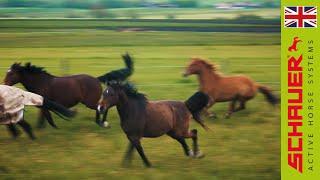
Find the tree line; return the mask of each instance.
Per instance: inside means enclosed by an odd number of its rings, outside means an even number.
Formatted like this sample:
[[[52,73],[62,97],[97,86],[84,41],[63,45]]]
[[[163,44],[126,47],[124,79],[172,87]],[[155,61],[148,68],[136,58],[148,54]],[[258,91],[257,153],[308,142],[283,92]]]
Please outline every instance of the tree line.
[[[142,0],[58,0],[54,1],[50,0],[0,0],[0,7],[33,7],[56,8],[71,8],[86,9],[90,9],[98,6],[102,8],[125,8],[153,6],[166,7],[190,8],[200,7],[200,0],[170,0],[164,1]],[[261,5],[265,7],[273,7],[277,6],[276,0],[261,0]]]

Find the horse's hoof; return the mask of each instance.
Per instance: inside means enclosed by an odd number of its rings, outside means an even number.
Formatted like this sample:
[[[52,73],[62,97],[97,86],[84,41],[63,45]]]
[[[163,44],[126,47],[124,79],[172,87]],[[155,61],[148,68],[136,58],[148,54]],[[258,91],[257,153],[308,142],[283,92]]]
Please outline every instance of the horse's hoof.
[[[217,119],[219,117],[215,114],[211,114],[207,117],[214,119]]]
[[[201,158],[205,157],[205,156],[201,151],[197,151],[193,157],[196,158],[200,159]]]
[[[106,120],[105,122],[101,123],[100,124],[101,127],[107,128],[111,128],[111,126]]]
[[[226,113],[225,115],[225,119],[229,119],[231,116],[231,114],[230,113]]]
[[[188,155],[190,157],[194,157],[194,153],[193,150],[189,150]]]

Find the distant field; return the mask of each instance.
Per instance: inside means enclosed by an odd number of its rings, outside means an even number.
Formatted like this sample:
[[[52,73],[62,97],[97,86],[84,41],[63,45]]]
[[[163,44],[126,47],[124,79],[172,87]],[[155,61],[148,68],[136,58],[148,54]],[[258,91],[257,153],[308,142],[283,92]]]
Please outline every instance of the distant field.
[[[0,28],[3,32],[7,30],[12,31],[16,29],[27,31],[62,30],[94,29],[101,30],[133,31],[184,31],[207,32],[280,32],[280,23],[277,19],[265,20],[254,19],[250,20],[243,19],[239,20],[206,20],[125,20],[103,19],[96,19],[92,20],[86,19],[35,19],[31,20],[27,19],[0,19]]]
[[[146,154],[155,167],[146,170],[136,152],[132,165],[128,168],[121,167],[121,161],[127,145],[127,140],[119,125],[119,118],[114,108],[110,111],[109,119],[112,129],[99,128],[93,121],[94,113],[81,105],[76,106],[79,115],[70,122],[66,122],[55,117],[56,122],[60,129],[56,131],[50,127],[42,130],[35,129],[35,133],[38,138],[34,143],[24,135],[16,140],[12,140],[8,134],[5,127],[0,126],[0,179],[121,179],[217,179],[246,179],[273,180],[280,179],[280,107],[272,107],[265,101],[263,96],[259,94],[255,99],[249,102],[246,110],[235,114],[230,120],[222,118],[227,109],[227,103],[217,104],[211,109],[218,113],[219,118],[215,120],[208,118],[204,120],[213,131],[206,132],[193,122],[190,127],[199,129],[199,140],[200,148],[207,155],[202,159],[191,159],[184,157],[182,149],[178,143],[170,138],[165,136],[158,139],[144,139],[142,143]],[[177,32],[169,31],[156,32],[152,31],[144,32],[121,32],[94,28],[92,24],[102,24],[94,21],[82,24],[72,21],[52,26],[52,20],[40,28],[35,21],[0,21],[0,82],[3,79],[8,67],[14,62],[31,62],[37,65],[46,67],[47,71],[56,75],[85,73],[96,76],[124,66],[119,56],[127,51],[133,55],[135,62],[135,71],[131,79],[137,86],[140,91],[146,93],[150,100],[168,99],[185,100],[198,89],[196,77],[185,78],[181,75],[190,57],[199,56],[207,59],[220,65],[220,70],[226,74],[244,74],[248,75],[260,83],[267,85],[279,96],[280,86],[280,33]],[[27,108],[26,119],[35,126],[37,115],[35,108]],[[25,26],[29,28],[17,28]],[[6,26],[11,28],[2,28]]]
[[[105,18],[114,18],[123,19],[127,18],[150,19],[166,19],[170,18],[181,19],[230,19],[235,18],[241,15],[253,15],[258,16],[269,19],[276,18],[280,17],[280,9],[253,9],[231,10],[219,10],[211,8],[119,8],[117,9],[109,9],[103,10],[106,14]],[[16,17],[39,18],[64,18],[68,17],[79,18],[93,18],[95,17],[94,13],[90,10],[82,9],[58,8],[0,8],[0,17],[7,17],[12,18]]]

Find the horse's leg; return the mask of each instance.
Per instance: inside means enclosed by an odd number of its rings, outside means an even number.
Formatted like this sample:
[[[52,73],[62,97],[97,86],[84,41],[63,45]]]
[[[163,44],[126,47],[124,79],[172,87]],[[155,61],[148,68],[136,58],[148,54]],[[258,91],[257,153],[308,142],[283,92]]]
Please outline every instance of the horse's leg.
[[[53,127],[57,129],[58,129],[58,128],[54,122],[50,112],[48,111],[50,110],[45,109],[43,110],[45,118],[47,119],[49,124]]]
[[[239,107],[238,107],[233,111],[236,112],[237,112],[241,110],[245,109],[245,105],[246,101],[245,100],[241,100],[240,103]]]
[[[41,108],[39,112],[38,123],[37,128],[42,129],[40,128],[45,128],[46,124],[45,118],[44,115],[44,110],[42,109]]]
[[[18,123],[28,135],[32,140],[35,140],[36,139],[32,131],[32,129],[29,123],[28,123],[24,120],[19,121]]]
[[[198,144],[198,140],[197,131],[198,130],[194,129],[189,132],[188,133],[186,136],[188,138],[190,138],[191,136],[193,143],[193,149],[194,157],[199,158],[200,158],[204,157],[203,153],[200,150]]]
[[[111,127],[108,123],[107,121],[106,123],[107,113],[106,111],[103,115],[102,122],[100,122],[100,126],[105,127],[111,128],[109,127]]]
[[[166,134],[168,134],[168,135],[179,142],[183,148],[184,152],[186,156],[193,156],[193,153],[191,152],[189,147],[186,142],[184,137],[178,136],[173,132],[170,132]]]
[[[21,134],[19,130],[16,128],[15,124],[8,124],[7,127],[8,130],[14,139],[15,139]]]
[[[207,106],[205,107],[203,111],[205,115],[206,116],[211,118],[215,118],[213,119],[217,118],[217,114],[216,113],[212,111],[213,112],[209,112],[209,108],[213,106],[215,103],[210,97],[210,101],[209,101]]]
[[[131,163],[133,153],[134,147],[132,144],[132,143],[129,142],[127,151],[123,160],[123,163],[122,163],[125,167],[126,165]]]
[[[214,112],[213,111],[209,112],[209,108],[205,108],[204,107],[203,112],[206,117],[215,118],[213,119],[217,118],[217,114]]]
[[[137,150],[144,163],[146,167],[151,167],[151,164],[147,158],[144,153],[144,151],[142,147],[139,139],[135,138],[129,138],[129,139],[132,144]]]
[[[98,110],[96,110],[96,121],[95,119],[96,125],[97,123],[100,127],[100,114]]]
[[[225,118],[230,118],[231,115],[234,111],[235,113],[235,107],[237,100],[232,100],[229,105],[229,109],[227,113],[225,114]]]

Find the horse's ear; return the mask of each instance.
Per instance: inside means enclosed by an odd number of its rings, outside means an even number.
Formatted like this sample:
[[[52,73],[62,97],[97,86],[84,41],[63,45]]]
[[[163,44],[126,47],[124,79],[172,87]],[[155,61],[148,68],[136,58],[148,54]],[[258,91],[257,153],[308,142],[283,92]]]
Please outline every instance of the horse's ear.
[[[27,62],[26,64],[25,62],[25,67],[31,67],[31,65],[32,67],[31,62]]]
[[[13,66],[20,66],[21,64],[21,62],[17,63],[19,62],[16,62],[11,65]]]
[[[20,63],[15,62],[15,63],[11,65],[12,70],[13,69],[17,69],[18,71],[21,67],[21,63],[19,62]]]

